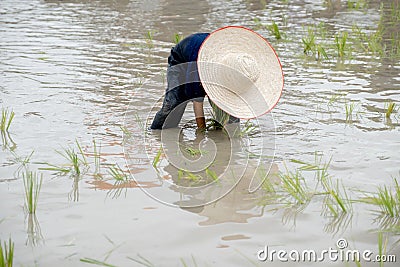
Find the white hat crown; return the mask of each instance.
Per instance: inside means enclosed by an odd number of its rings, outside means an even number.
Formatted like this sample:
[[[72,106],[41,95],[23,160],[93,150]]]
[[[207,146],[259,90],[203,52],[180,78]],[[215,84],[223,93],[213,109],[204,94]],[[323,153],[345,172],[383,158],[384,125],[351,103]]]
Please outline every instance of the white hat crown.
[[[239,95],[245,92],[257,81],[260,76],[260,70],[256,61],[252,56],[246,53],[239,54],[235,53],[229,53],[224,56],[222,60],[222,64],[220,74],[221,80],[221,84],[229,90]]]

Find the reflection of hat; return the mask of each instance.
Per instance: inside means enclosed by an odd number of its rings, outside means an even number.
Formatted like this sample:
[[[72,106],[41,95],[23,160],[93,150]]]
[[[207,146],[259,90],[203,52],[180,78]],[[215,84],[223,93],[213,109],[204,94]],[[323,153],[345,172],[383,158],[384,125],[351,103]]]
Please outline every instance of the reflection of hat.
[[[237,26],[229,26],[217,30],[211,33],[203,43],[199,51],[197,62],[200,80],[208,96],[216,105],[229,114],[239,118],[248,119],[257,117],[269,111],[275,106],[279,99],[283,88],[283,74],[280,62],[274,50],[271,46],[263,37],[249,29]]]

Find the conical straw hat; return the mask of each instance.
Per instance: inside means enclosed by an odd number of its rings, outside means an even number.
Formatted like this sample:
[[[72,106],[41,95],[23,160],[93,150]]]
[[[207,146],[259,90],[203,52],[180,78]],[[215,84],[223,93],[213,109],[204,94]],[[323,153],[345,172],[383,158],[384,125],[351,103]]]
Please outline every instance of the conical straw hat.
[[[203,43],[199,51],[197,61],[199,76],[204,89],[210,99],[221,109],[233,116],[244,119],[251,119],[262,115],[270,111],[277,103],[281,95],[283,87],[283,74],[280,62],[273,48],[263,37],[251,30],[243,27],[235,26],[229,26],[217,30],[211,33]]]

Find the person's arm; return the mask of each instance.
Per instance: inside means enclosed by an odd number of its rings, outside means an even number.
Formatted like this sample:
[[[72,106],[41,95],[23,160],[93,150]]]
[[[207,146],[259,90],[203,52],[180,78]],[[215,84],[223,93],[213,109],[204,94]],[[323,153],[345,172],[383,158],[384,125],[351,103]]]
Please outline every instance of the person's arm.
[[[193,104],[194,112],[196,120],[197,126],[200,129],[205,129],[206,127],[204,113],[203,106],[203,102],[201,102],[193,101]]]

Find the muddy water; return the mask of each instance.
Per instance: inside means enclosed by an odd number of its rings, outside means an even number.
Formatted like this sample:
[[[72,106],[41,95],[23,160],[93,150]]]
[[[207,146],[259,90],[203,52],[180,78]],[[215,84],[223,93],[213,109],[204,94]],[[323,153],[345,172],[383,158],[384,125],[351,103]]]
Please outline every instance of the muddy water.
[[[279,249],[326,249],[334,246],[338,237],[345,237],[352,248],[377,250],[377,235],[373,230],[379,228],[369,205],[356,204],[351,216],[337,223],[321,215],[322,199],[316,198],[297,216],[271,205],[263,206],[263,193],[247,194],[247,185],[240,184],[229,194],[216,203],[203,207],[181,209],[162,204],[147,195],[134,180],[117,188],[107,169],[115,164],[143,178],[141,186],[155,193],[170,191],[174,173],[163,159],[159,168],[169,183],[165,186],[156,176],[145,176],[160,145],[158,133],[147,133],[147,137],[156,145],[137,150],[137,140],[126,140],[120,126],[124,125],[133,132],[133,138],[142,135],[133,119],[126,121],[125,112],[137,112],[143,119],[165,89],[164,76],[167,58],[175,32],[185,36],[194,32],[207,32],[226,25],[242,25],[255,29],[269,40],[279,55],[285,75],[285,91],[273,113],[259,120],[270,127],[266,132],[274,136],[275,158],[272,172],[299,167],[289,161],[294,159],[313,162],[316,150],[328,161],[331,157],[330,174],[343,182],[353,198],[360,195],[358,190],[373,191],[378,185],[390,184],[392,177],[399,177],[400,148],[399,113],[395,113],[387,120],[384,115],[386,102],[400,103],[400,65],[398,56],[368,52],[354,47],[349,58],[338,60],[333,49],[328,46],[329,60],[316,60],[314,56],[304,56],[302,39],[307,35],[307,26],[322,24],[327,36],[346,30],[351,34],[355,24],[368,33],[376,31],[381,20],[386,30],[381,41],[389,51],[392,47],[392,38],[398,36],[398,24],[392,22],[389,0],[380,12],[380,1],[369,1],[367,6],[349,9],[347,1],[56,1],[5,1],[0,2],[0,104],[14,110],[16,114],[8,135],[2,137],[2,148],[0,152],[0,240],[11,237],[15,244],[15,262],[17,266],[74,266],[85,265],[80,259],[91,258],[118,266],[141,266],[130,258],[144,261],[138,254],[157,266],[183,266],[181,259],[190,266],[195,266],[192,256],[199,266],[241,266],[266,265],[257,261],[257,252],[266,245]],[[20,157],[25,157],[34,152],[27,167],[33,171],[48,165],[38,163],[66,164],[66,160],[54,150],[75,146],[75,140],[79,140],[90,163],[90,169],[79,178],[69,175],[57,176],[43,169],[44,179],[36,216],[28,216],[24,211],[24,195]],[[101,148],[101,177],[94,175],[93,138]],[[254,17],[267,25],[277,22],[284,36],[278,41],[268,29],[257,27]],[[388,243],[392,253],[400,257],[398,248],[390,246],[399,238],[389,234]],[[345,106],[354,105],[353,120],[346,120]],[[130,148],[137,152],[130,161],[125,162],[124,151]],[[256,154],[260,148],[257,138],[250,139],[250,147]],[[187,128],[184,136],[190,143],[195,137],[193,129]],[[314,186],[313,174],[305,173],[308,182]],[[216,142],[224,142],[224,137],[213,136]],[[190,120],[190,107],[184,119]],[[320,43],[334,42],[329,37]],[[145,38],[149,31],[153,39]],[[346,264],[326,262],[338,266]],[[273,117],[274,127],[269,123]]]

